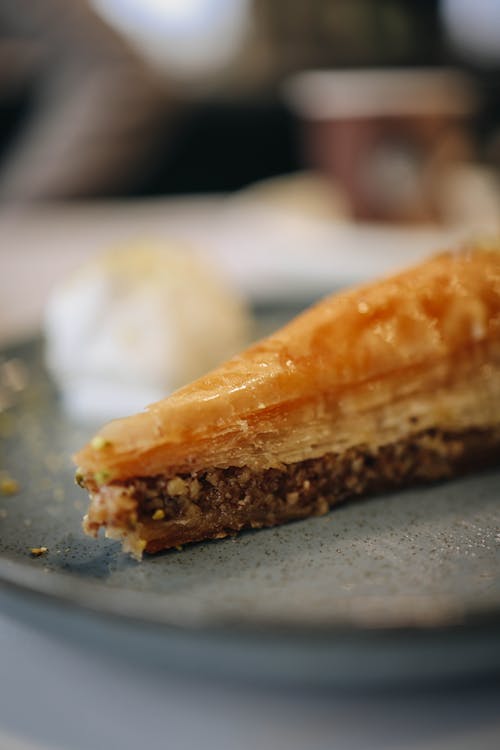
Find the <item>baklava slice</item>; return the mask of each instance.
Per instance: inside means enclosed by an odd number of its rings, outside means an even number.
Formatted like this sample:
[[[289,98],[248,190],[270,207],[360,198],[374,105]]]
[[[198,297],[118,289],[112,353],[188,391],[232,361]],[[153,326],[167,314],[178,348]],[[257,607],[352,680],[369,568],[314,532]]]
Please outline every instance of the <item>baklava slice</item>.
[[[90,508],[84,520],[85,531],[95,536],[102,526],[109,537],[123,539],[124,549],[137,556],[199,540],[224,537],[245,528],[260,528],[327,512],[331,506],[349,498],[416,483],[445,479],[466,471],[500,464],[500,252],[493,249],[471,248],[439,255],[395,276],[332,296],[310,308],[276,333],[260,341],[210,373],[136,415],[108,423],[76,456],[79,483],[90,492]]]

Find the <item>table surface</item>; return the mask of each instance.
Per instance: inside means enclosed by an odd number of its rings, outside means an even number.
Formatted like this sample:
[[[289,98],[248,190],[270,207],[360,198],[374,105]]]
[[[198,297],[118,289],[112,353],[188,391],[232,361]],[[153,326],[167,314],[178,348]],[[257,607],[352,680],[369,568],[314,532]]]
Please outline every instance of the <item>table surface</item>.
[[[145,242],[178,244],[218,266],[222,274],[254,302],[267,304],[293,299],[307,303],[339,286],[368,279],[414,262],[430,252],[447,247],[469,235],[468,229],[425,226],[410,229],[377,225],[362,225],[313,219],[301,215],[273,211],[261,205],[233,203],[222,198],[179,198],[121,203],[70,205],[14,213],[0,210],[0,344],[27,336],[40,321],[45,301],[52,287],[93,255],[107,249]]]
[[[5,608],[0,614],[0,750],[77,750],[166,746],[178,749],[201,747],[207,750],[270,748],[282,750],[363,750],[496,750],[500,745],[500,685],[488,683],[392,692],[358,692],[290,690],[182,676],[164,669],[140,668],[127,658],[92,653],[88,646],[67,642],[26,622],[18,622]],[[116,206],[112,215],[99,223],[99,208],[93,210],[93,228],[89,224],[89,213],[75,210],[60,222],[55,214],[0,218],[3,239],[0,257],[1,318],[0,343],[27,332],[37,324],[45,295],[56,276],[76,264],[100,243],[125,237],[122,219],[131,227],[135,218],[130,209]],[[150,225],[154,214],[156,227],[162,226],[163,206],[138,208],[138,231]],[[178,225],[192,225],[190,206],[170,210]],[[423,246],[428,237],[421,236],[415,243]],[[206,206],[202,210],[208,218],[210,211]],[[37,254],[35,245],[46,249]]]
[[[290,691],[196,679],[133,666],[126,659],[104,658],[11,619],[6,611],[0,615],[0,660],[3,678],[0,689],[0,748],[8,750],[84,750],[101,748],[174,747],[180,750],[199,747],[209,750],[254,750],[258,748],[278,750],[380,750],[498,750],[500,737],[500,685],[477,685],[420,692],[360,693]]]

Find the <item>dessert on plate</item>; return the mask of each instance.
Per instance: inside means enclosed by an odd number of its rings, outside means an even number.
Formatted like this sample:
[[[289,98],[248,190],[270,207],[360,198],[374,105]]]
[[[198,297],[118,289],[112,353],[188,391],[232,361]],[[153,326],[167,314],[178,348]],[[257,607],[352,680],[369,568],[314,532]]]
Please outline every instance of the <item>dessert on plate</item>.
[[[224,537],[245,528],[260,528],[327,512],[331,506],[349,498],[420,482],[442,480],[467,471],[500,464],[500,251],[473,246],[456,253],[444,253],[392,277],[331,296],[307,310],[282,329],[255,344],[206,375],[136,415],[108,423],[76,456],[78,482],[90,492],[90,507],[83,524],[87,533],[96,535],[101,527],[136,557],[197,540]]]

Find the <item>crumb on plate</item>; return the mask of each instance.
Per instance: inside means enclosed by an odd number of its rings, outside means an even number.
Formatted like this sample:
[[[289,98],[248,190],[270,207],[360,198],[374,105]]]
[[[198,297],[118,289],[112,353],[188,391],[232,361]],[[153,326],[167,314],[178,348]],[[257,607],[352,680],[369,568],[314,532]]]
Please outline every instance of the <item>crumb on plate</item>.
[[[106,439],[100,435],[96,435],[91,441],[91,447],[95,450],[99,451],[105,449],[111,445],[110,441]]]
[[[31,548],[30,552],[33,557],[39,557],[47,553],[48,552],[48,548],[44,546],[39,546],[41,547],[35,547]]]
[[[8,475],[0,476],[0,494],[5,496],[9,495],[13,495],[19,492],[20,487],[18,482],[14,479]]]

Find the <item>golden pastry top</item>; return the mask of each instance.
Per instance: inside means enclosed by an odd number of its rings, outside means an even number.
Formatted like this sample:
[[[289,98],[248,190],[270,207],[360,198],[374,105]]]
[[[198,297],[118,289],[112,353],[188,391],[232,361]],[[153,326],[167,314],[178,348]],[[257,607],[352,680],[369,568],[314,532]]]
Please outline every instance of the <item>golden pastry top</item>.
[[[92,441],[74,457],[85,475],[100,473],[102,483],[114,479],[166,472],[170,466],[193,463],[199,465],[204,452],[208,461],[217,462],[216,452],[207,448],[212,441],[219,445],[226,434],[238,435],[239,445],[260,433],[259,424],[267,423],[269,436],[272,441],[271,416],[283,423],[301,403],[333,403],[353,390],[358,393],[363,384],[373,393],[379,382],[390,376],[402,378],[414,368],[426,368],[443,361],[450,362],[471,348],[483,347],[488,342],[500,342],[500,251],[488,249],[467,249],[457,253],[443,253],[395,276],[328,297],[309,309],[283,328],[228,361],[215,370],[147,408],[145,412],[107,424]]]

